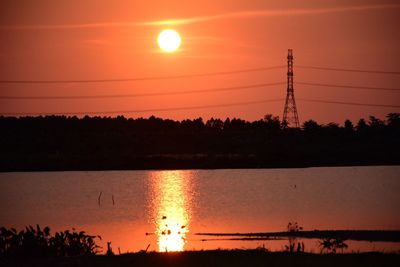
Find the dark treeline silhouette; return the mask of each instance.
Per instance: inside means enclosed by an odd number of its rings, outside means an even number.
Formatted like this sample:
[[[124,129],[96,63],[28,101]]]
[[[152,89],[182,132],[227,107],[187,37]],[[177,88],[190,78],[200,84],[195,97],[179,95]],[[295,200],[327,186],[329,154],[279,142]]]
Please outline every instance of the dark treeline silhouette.
[[[385,121],[372,116],[367,120],[361,119],[356,123],[346,120],[343,126],[333,123],[322,125],[312,120],[307,121],[298,129],[284,127],[278,117],[267,115],[261,120],[250,122],[235,118],[223,120],[213,118],[205,122],[201,119],[177,121],[157,118],[152,116],[147,119],[128,119],[122,116],[114,117],[87,117],[82,118],[61,116],[29,117],[0,117],[0,171],[61,170],[130,169],[237,168],[279,167],[335,166],[356,165],[387,165],[400,163],[400,113],[389,113]]]

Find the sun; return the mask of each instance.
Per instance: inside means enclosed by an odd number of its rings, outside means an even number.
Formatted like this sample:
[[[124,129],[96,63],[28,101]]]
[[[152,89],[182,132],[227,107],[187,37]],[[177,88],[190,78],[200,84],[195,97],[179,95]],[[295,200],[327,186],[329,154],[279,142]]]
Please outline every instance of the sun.
[[[168,52],[168,53],[176,51],[180,46],[181,44],[181,38],[178,32],[174,30],[170,29],[166,29],[161,32],[158,36],[157,41],[159,46],[164,52]]]

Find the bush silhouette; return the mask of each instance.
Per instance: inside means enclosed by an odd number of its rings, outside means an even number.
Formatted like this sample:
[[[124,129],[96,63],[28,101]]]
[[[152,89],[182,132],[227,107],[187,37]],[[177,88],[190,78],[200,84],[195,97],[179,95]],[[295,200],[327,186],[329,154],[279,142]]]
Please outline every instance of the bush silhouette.
[[[88,235],[83,231],[79,232],[66,230],[62,232],[56,232],[54,236],[51,236],[49,227],[46,227],[42,230],[38,224],[36,228],[29,226],[18,233],[15,228],[7,229],[4,227],[0,227],[0,256],[13,257],[30,257],[53,256],[74,256],[93,255],[97,253],[100,247],[94,242],[96,238],[101,239],[101,236],[92,236]]]

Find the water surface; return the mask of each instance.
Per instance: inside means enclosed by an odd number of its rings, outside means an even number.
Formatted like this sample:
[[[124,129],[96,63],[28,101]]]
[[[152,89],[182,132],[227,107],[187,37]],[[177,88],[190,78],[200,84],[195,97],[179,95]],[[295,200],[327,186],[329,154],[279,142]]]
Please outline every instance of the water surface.
[[[114,251],[128,252],[144,249],[150,244],[149,250],[164,251],[178,251],[186,249],[251,248],[262,246],[279,251],[288,241],[232,241],[226,240],[200,241],[205,238],[194,234],[201,232],[260,232],[285,231],[288,222],[296,222],[306,230],[323,229],[400,230],[400,166],[383,167],[351,167],[288,169],[197,170],[171,171],[115,171],[0,173],[0,225],[21,228],[30,224],[49,225],[53,231],[74,228],[101,235],[104,241],[111,241]],[[400,250],[400,245],[395,243],[350,242],[350,250]],[[306,250],[317,250],[316,240],[306,240]]]

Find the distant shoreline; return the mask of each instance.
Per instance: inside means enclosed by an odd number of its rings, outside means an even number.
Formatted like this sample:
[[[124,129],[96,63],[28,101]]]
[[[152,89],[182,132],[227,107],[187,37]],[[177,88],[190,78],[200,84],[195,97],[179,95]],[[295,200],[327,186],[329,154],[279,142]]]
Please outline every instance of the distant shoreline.
[[[383,121],[371,116],[369,122],[362,119],[355,125],[347,120],[343,127],[335,123],[321,125],[312,120],[304,122],[302,128],[286,128],[278,118],[267,114],[263,120],[250,122],[239,119],[226,120],[212,119],[205,122],[200,118],[193,120],[174,121],[151,117],[147,119],[129,119],[122,117],[113,118],[87,117],[82,118],[57,116],[39,117],[0,117],[0,172],[23,171],[72,171],[107,170],[160,170],[183,169],[232,169],[255,168],[294,168],[348,166],[400,165],[400,113],[389,113],[387,121]]]
[[[67,166],[63,164],[48,165],[46,164],[37,164],[34,166],[27,166],[24,164],[15,163],[13,167],[4,167],[0,168],[0,173],[13,172],[53,172],[76,171],[129,171],[174,170],[207,170],[230,169],[283,169],[306,168],[333,167],[356,167],[379,166],[400,166],[400,162],[396,161],[390,162],[385,161],[379,162],[349,162],[318,164],[261,164],[251,163],[247,161],[243,162],[231,161],[233,162],[225,162],[220,164],[214,161],[207,161],[197,162],[193,161],[189,163],[187,162],[187,156],[185,156],[186,160],[184,160],[180,163],[178,158],[173,161],[167,159],[164,163],[159,156],[158,158],[158,162],[151,161],[147,161],[144,159],[140,160],[141,164],[139,165],[134,164],[130,165],[116,167],[112,166],[92,164],[88,166],[82,166],[78,167],[74,166]]]
[[[290,232],[286,231],[278,232],[252,233],[194,233],[195,235],[202,236],[225,237],[235,237],[235,240],[260,240],[263,238],[266,240],[273,240],[277,238],[291,238],[289,237],[300,238],[318,239],[327,238],[359,241],[380,242],[400,242],[400,230],[315,230],[311,231],[298,231]]]

